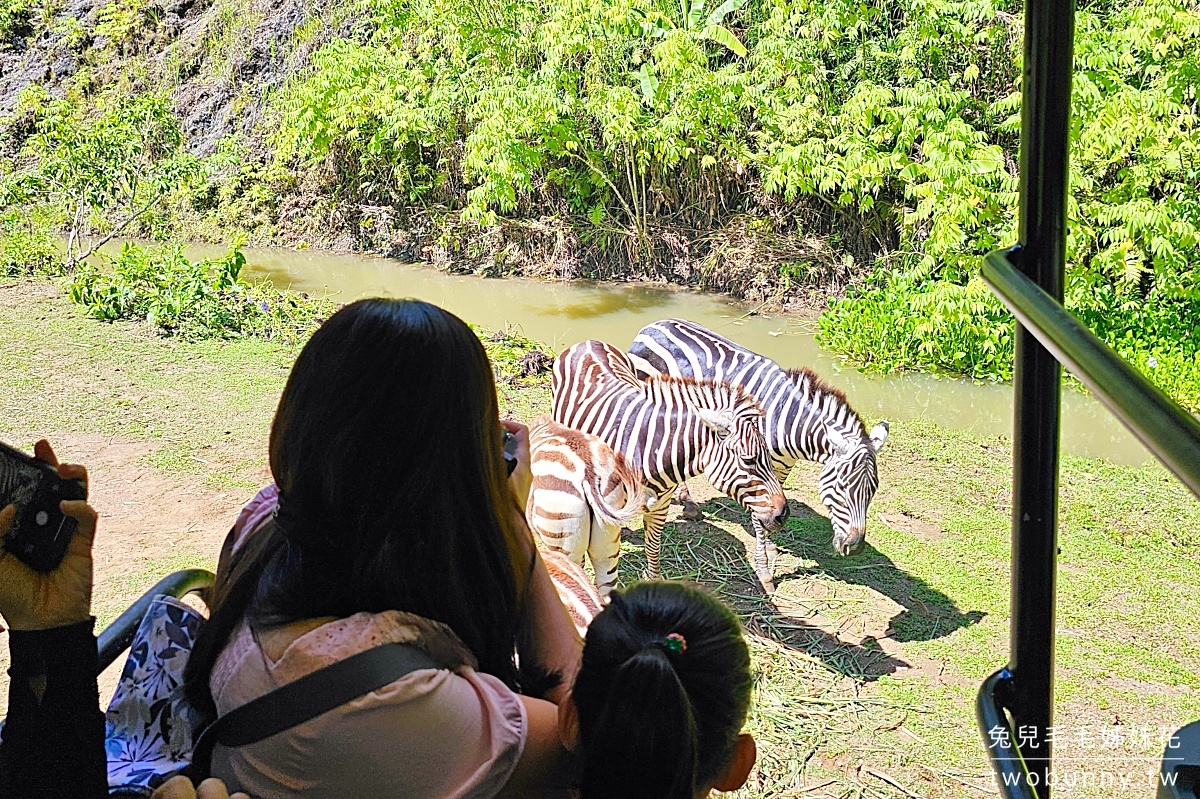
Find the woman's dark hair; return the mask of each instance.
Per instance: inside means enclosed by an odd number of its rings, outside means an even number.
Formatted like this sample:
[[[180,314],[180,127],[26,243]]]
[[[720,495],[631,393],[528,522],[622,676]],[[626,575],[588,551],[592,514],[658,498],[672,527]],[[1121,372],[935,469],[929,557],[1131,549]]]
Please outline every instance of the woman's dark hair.
[[[610,605],[593,620],[586,637],[581,667],[572,690],[579,721],[579,751],[583,766],[581,799],[693,799],[697,792],[717,780],[734,756],[737,739],[749,711],[752,683],[748,648],[739,622],[723,604],[702,590],[674,582],[638,583],[622,593],[613,593]],[[686,649],[672,648],[667,637],[682,636]]]
[[[481,669],[518,688],[514,652],[529,564],[529,543],[522,546],[521,511],[507,481],[493,372],[481,342],[462,320],[437,307],[421,301],[373,299],[355,302],[336,312],[315,332],[295,362],[283,392],[270,433],[269,461],[281,497],[274,521],[258,531],[236,552],[214,590],[212,615],[196,642],[185,672],[187,697],[201,710],[214,713],[209,680],[214,663],[243,618],[258,627],[327,616],[343,618],[359,612],[406,611],[449,625],[477,659]]]

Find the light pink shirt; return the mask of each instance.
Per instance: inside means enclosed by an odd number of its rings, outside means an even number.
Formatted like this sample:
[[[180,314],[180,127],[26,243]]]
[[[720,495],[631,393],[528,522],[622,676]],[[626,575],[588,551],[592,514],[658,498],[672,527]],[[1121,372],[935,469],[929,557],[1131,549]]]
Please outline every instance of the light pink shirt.
[[[420,670],[304,724],[252,745],[235,749],[216,748],[213,759],[213,775],[259,799],[298,797],[308,799],[483,799],[494,796],[508,781],[524,750],[528,721],[520,697],[496,678],[461,665],[454,669]],[[321,626],[297,638],[274,663],[265,655],[248,626],[242,625],[218,659],[209,683],[220,715],[268,691],[357,652],[388,642],[429,644],[431,636],[453,637],[427,620],[394,610],[376,614],[362,613]],[[269,517],[275,498],[273,486],[258,494],[238,519],[239,542]],[[454,640],[439,641],[437,648],[462,646]]]

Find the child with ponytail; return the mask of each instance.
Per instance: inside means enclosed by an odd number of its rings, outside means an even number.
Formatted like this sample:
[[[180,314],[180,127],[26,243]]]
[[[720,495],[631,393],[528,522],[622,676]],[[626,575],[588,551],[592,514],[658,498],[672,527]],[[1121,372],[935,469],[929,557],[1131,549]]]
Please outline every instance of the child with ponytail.
[[[745,784],[757,756],[754,738],[741,731],[749,710],[752,682],[748,649],[739,621],[718,600],[699,590],[677,582],[638,583],[622,593],[613,593],[609,606],[595,617],[588,630],[580,670],[575,680],[572,701],[560,705],[560,732],[564,741],[575,741],[581,767],[581,799],[701,799],[714,790],[733,791]]]

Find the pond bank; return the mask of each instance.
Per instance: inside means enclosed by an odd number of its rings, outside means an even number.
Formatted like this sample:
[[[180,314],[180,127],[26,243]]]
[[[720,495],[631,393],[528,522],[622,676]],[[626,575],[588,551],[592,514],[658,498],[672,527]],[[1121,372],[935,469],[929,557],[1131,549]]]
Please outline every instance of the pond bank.
[[[511,325],[556,350],[593,337],[626,348],[643,325],[658,319],[677,317],[697,322],[789,367],[811,366],[847,394],[857,411],[870,421],[926,419],[941,426],[987,436],[1010,436],[1012,420],[1012,386],[974,383],[967,380],[907,372],[890,375],[866,374],[846,365],[843,359],[816,344],[814,321],[806,315],[772,312],[725,296],[647,283],[610,283],[486,277],[448,273],[443,270],[375,256],[270,247],[246,247],[247,277],[269,277],[277,287],[295,289],[345,302],[363,296],[415,296],[450,309],[462,317],[499,330]],[[1149,461],[1147,452],[1096,399],[1068,386],[1064,390],[1063,447],[1067,453],[1108,459],[1117,464],[1136,465]],[[225,251],[221,247],[197,245],[187,249],[193,257],[214,257]]]

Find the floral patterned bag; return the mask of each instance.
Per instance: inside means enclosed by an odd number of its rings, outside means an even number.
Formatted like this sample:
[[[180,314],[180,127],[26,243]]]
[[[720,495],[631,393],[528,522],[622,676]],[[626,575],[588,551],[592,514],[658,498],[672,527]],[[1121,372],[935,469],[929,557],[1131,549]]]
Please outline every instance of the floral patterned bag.
[[[161,596],[153,601],[137,630],[117,687],[106,714],[106,745],[109,786],[114,795],[149,797],[162,782],[187,768],[191,761],[201,717],[183,697],[183,671],[195,640],[205,619],[197,610],[171,597]]]

